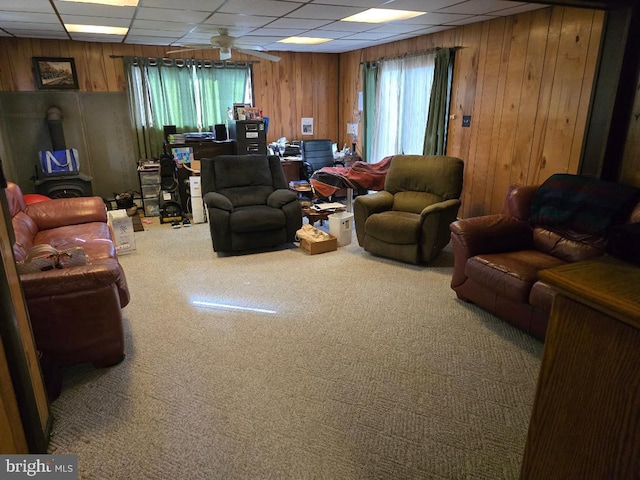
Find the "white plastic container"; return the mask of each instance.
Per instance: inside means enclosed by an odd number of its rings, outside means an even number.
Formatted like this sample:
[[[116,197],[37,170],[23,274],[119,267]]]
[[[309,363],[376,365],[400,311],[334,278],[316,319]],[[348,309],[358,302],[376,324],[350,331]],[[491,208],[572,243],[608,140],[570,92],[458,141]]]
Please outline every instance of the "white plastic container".
[[[337,212],[332,214],[328,215],[329,225],[329,233],[337,238],[337,246],[344,246],[351,243],[353,220],[353,213],[347,212]]]

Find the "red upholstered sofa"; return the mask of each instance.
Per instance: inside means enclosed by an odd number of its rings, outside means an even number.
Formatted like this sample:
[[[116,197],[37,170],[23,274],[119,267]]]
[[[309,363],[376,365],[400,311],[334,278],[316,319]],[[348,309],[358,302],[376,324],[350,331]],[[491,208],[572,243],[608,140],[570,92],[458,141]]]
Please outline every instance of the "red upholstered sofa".
[[[501,213],[459,220],[450,224],[451,238],[454,254],[454,269],[450,285],[460,299],[474,303],[538,338],[544,341],[554,293],[548,285],[537,279],[540,270],[607,254],[607,231],[616,224],[640,221],[640,205],[638,201],[638,189],[573,175],[563,174],[553,176],[540,186],[511,186],[506,196]]]
[[[20,276],[37,349],[62,365],[90,362],[99,367],[113,366],[124,358],[124,339],[122,323],[122,308],[128,304],[130,297],[124,272],[117,257],[104,203],[100,197],[62,198],[26,205],[21,189],[15,183],[9,183],[6,192],[15,238],[13,249],[16,261],[23,261],[33,245],[48,244],[59,250],[82,246],[89,260],[87,265],[24,274]]]

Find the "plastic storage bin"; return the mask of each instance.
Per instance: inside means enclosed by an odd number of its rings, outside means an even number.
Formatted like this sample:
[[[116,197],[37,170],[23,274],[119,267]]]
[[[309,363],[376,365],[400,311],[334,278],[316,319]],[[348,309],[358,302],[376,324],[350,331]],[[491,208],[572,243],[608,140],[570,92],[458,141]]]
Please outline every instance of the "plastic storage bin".
[[[347,212],[337,212],[332,214],[328,215],[329,225],[329,233],[337,238],[337,245],[340,246],[350,245],[351,241],[353,222],[353,213]]]

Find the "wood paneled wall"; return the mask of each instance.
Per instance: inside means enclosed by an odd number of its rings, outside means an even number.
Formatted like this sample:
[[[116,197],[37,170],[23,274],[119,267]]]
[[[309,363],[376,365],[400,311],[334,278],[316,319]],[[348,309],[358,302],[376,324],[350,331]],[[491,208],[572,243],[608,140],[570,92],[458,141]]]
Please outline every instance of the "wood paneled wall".
[[[509,17],[463,26],[437,33],[342,54],[316,54],[280,52],[283,61],[276,63],[261,60],[254,68],[255,102],[270,119],[268,141],[284,136],[290,139],[327,138],[349,144],[351,140],[346,134],[347,122],[357,120],[358,94],[361,90],[361,62],[443,47],[461,47],[456,53],[448,147],[448,153],[465,160],[465,182],[460,217],[466,217],[499,211],[509,183],[536,184],[556,172],[578,173],[581,152],[604,18],[603,12],[589,9],[551,7]],[[81,91],[90,92],[125,91],[125,83],[122,62],[111,55],[165,56],[166,47],[87,43],[81,42],[1,38],[0,43],[0,89],[4,91],[31,91],[35,89],[31,69],[31,56],[75,57]],[[301,117],[314,117],[314,137],[301,137]],[[189,52],[191,58],[216,58],[217,50]],[[468,129],[461,126],[462,115],[471,115],[471,125]],[[238,61],[247,58],[237,54]]]
[[[283,59],[278,63],[234,53],[234,60],[260,60],[253,68],[255,105],[263,109],[264,115],[270,117],[268,142],[284,136],[289,139],[314,138],[325,138],[338,139],[337,121],[338,115],[338,55],[285,52],[276,52]],[[0,90],[8,92],[35,91],[31,57],[71,57],[75,59],[80,91],[87,92],[124,92],[126,87],[122,60],[114,56],[166,57],[167,47],[32,39],[0,38]],[[218,59],[218,51],[214,49],[186,52],[182,55],[172,54],[168,57],[180,58]],[[301,121],[302,117],[312,117],[314,121],[314,135],[301,138]]]
[[[351,120],[361,86],[359,63],[439,47],[461,47],[456,53],[447,154],[462,158],[465,162],[465,182],[460,217],[499,212],[508,186],[512,183],[535,184],[558,172],[578,173],[581,151],[604,18],[603,12],[587,9],[553,7],[457,28],[434,34],[341,55],[341,125]],[[461,126],[462,115],[471,115],[471,126],[467,128]]]

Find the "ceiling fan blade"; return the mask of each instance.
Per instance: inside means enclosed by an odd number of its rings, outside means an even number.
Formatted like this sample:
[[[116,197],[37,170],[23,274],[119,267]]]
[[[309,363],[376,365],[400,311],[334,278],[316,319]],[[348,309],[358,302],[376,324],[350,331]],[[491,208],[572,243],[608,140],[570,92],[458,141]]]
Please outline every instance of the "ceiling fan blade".
[[[279,62],[281,59],[280,57],[266,53],[261,51],[246,49],[237,48],[236,51],[237,51],[244,54],[261,58],[275,62]]]

